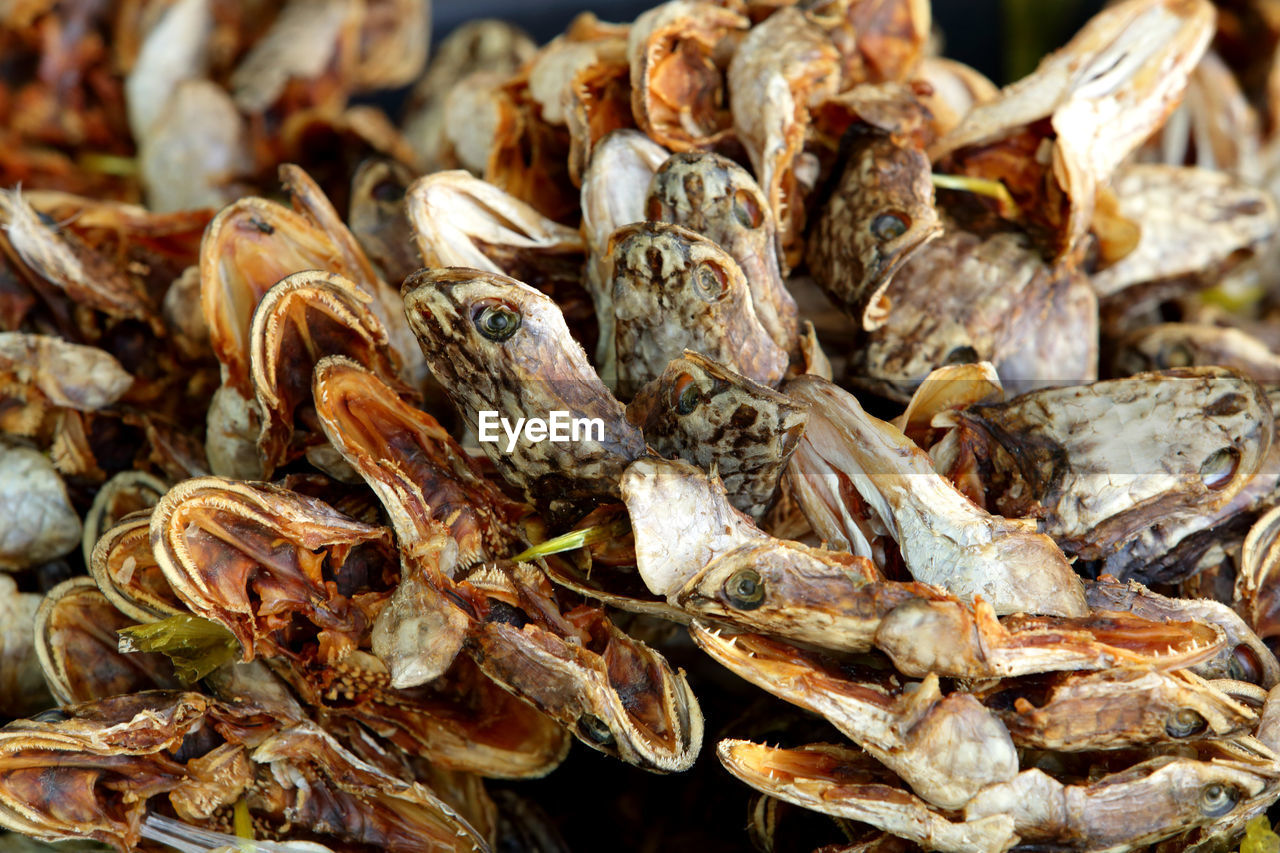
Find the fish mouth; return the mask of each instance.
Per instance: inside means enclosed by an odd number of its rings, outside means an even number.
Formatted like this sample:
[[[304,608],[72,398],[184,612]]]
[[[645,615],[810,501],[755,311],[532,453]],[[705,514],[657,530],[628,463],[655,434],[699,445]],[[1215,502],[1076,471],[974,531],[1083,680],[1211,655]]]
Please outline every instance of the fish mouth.
[[[944,229],[941,223],[933,222],[927,226],[919,228],[914,232],[904,236],[879,253],[874,271],[868,276],[871,294],[862,313],[862,327],[867,332],[873,332],[884,326],[888,320],[892,306],[887,290],[898,270],[927,244],[942,235]]]

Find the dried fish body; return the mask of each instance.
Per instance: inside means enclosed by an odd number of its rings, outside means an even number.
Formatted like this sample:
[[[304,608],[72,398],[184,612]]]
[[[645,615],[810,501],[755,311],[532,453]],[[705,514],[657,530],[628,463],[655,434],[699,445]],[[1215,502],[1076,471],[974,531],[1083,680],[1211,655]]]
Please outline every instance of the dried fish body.
[[[271,485],[247,485],[215,477],[186,480],[168,491],[154,509],[149,527],[155,554],[168,583],[194,614],[224,624],[242,645],[244,661],[252,660],[259,644],[269,649],[287,637],[274,632],[295,619],[309,621],[319,641],[318,653],[323,660],[335,663],[354,650],[371,618],[371,599],[347,599],[324,574],[339,575],[350,560],[352,569],[376,577],[395,567],[389,531],[347,518],[321,501]]]
[[[362,162],[353,174],[348,219],[350,229],[371,261],[377,266],[382,278],[389,282],[400,282],[422,264],[413,248],[412,227],[408,219],[404,201],[414,176],[407,166],[391,158],[375,157]]]
[[[748,517],[732,506],[718,479],[687,463],[647,457],[637,460],[628,467],[621,481],[621,494],[631,517],[635,540],[636,568],[650,591],[661,596],[672,596],[711,561],[743,544],[769,541],[769,537],[757,528]]]
[[[758,521],[773,503],[780,479],[808,420],[805,411],[786,397],[694,352],[689,351],[670,361],[660,377],[641,391],[628,407],[628,418],[642,428],[647,445],[664,457],[678,457],[718,474],[734,506]]]
[[[34,436],[39,434],[44,417],[52,406],[90,412],[112,405],[128,391],[135,380],[112,356],[97,347],[75,344],[53,336],[0,331],[0,396],[9,404],[0,424],[5,432]]]
[[[750,173],[726,157],[706,152],[686,152],[671,156],[653,173],[644,207],[645,218],[683,226],[717,243],[733,257],[746,277],[757,317],[779,347],[793,356],[797,353],[799,332],[796,305],[783,280],[778,248],[778,228],[765,195]]]
[[[755,789],[788,802],[835,816],[870,824],[930,849],[947,853],[1002,853],[1017,843],[1012,817],[997,814],[969,820],[957,820],[934,809],[898,786],[897,781],[877,767],[869,767],[863,752],[841,746],[818,744],[789,750],[753,744],[748,741],[725,739],[717,746],[717,755],[727,771]]]
[[[481,443],[484,450],[507,481],[522,489],[531,501],[557,514],[572,513],[618,495],[618,480],[627,464],[645,452],[640,431],[626,421],[622,405],[609,393],[569,333],[562,314],[548,297],[517,281],[498,274],[458,268],[418,272],[405,282],[405,309],[432,370],[471,429],[479,434],[480,410],[491,410],[514,422],[523,417],[549,418],[552,410],[566,411],[571,418],[599,419],[599,431],[583,435],[583,441],[569,443],[518,441],[505,453],[496,442]]]
[[[92,578],[78,577],[59,584],[47,593],[35,617],[36,651],[45,679],[59,706],[157,689],[173,690],[181,686],[168,659],[159,653],[121,653],[117,630],[133,625],[133,620],[115,608],[99,590]]]
[[[338,274],[310,271],[289,275],[270,288],[256,307],[249,335],[250,370],[258,409],[262,416],[258,447],[264,477],[269,477],[277,467],[292,459],[302,448],[316,445],[320,437],[299,432],[295,424],[310,407],[310,379],[315,363],[325,356],[345,355],[367,367],[407,399],[417,399],[415,390],[399,380],[401,365],[385,329],[371,308],[372,297]]]
[[[1264,643],[1240,614],[1221,602],[1201,599],[1178,599],[1156,594],[1137,582],[1120,583],[1104,576],[1100,581],[1086,583],[1086,599],[1094,611],[1115,611],[1128,613],[1153,621],[1175,624],[1204,623],[1221,631],[1226,641],[1215,655],[1192,667],[1192,671],[1203,678],[1216,680],[1229,679],[1251,683],[1269,689],[1280,680],[1280,665]]]
[[[615,363],[620,397],[631,398],[646,384],[659,376],[670,360],[688,349],[718,361],[753,381],[773,387],[782,379],[788,365],[787,353],[777,346],[756,314],[746,278],[732,257],[715,243],[679,226],[647,222],[625,226],[614,233],[610,242]]]
[[[1100,186],[1104,188],[1117,166],[1161,125],[1176,104],[1213,33],[1214,8],[1207,2],[1170,3],[1165,0],[1127,0],[1096,14],[1067,45],[1044,58],[1032,74],[1003,89],[995,99],[976,106],[955,129],[929,147],[930,158],[952,170],[979,177],[1006,178],[1023,214],[1048,231],[1050,250],[1056,258],[1075,255],[1092,223]],[[1053,133],[1050,155],[1040,160],[1017,157],[1012,168],[1028,170],[1008,176],[1001,145],[1036,145]]]
[[[15,718],[36,713],[55,704],[47,688],[42,668],[35,650],[35,617],[42,600],[40,594],[20,592],[15,580],[7,574],[0,574],[0,698],[0,715]]]
[[[1205,288],[1217,282],[1227,270],[1259,251],[1275,234],[1279,220],[1272,195],[1228,173],[1204,168],[1135,163],[1117,169],[1111,183],[1119,215],[1141,227],[1141,236],[1132,252],[1089,277],[1100,298],[1125,304],[1141,300],[1159,300],[1161,295],[1180,294],[1196,286]]]
[[[1006,231],[986,237],[951,226],[905,261],[882,292],[889,307],[879,328],[868,334],[850,354],[848,379],[904,403],[933,369],[952,363],[990,361],[996,366],[1000,379],[1014,391],[1097,379],[1098,303],[1086,276],[1070,265],[1048,266],[1023,235]]]
[[[534,284],[558,266],[579,267],[585,247],[579,233],[544,216],[531,206],[490,183],[459,170],[434,173],[420,178],[409,187],[407,198],[408,214],[423,263],[428,267],[468,267],[515,276],[526,276]]]
[[[446,150],[446,102],[455,88],[469,75],[479,71],[490,75],[495,82],[514,72],[535,54],[537,47],[527,34],[512,24],[492,19],[479,19],[462,24],[436,45],[427,71],[415,85],[409,97],[403,125],[404,133],[428,172],[457,166],[449,160],[453,153]],[[483,164],[472,171],[483,172]],[[477,149],[487,153],[488,145]],[[467,153],[465,148],[457,153]]]
[[[1015,747],[1005,726],[970,694],[958,691],[943,697],[936,676],[930,676],[910,689],[884,686],[844,675],[836,662],[753,635],[720,636],[695,623],[690,631],[701,648],[723,665],[776,696],[820,714],[897,775],[922,798],[944,808],[960,808],[986,786],[1012,780],[1019,769]]]
[[[1025,843],[1051,842],[1065,838],[1077,839],[1076,848],[1087,851],[1124,850],[1162,839],[1183,829],[1217,821],[1271,787],[1276,773],[1275,761],[1199,760],[1169,756],[1155,758],[1089,783],[1065,784],[1036,769],[1026,770],[1011,781],[995,785],[977,795],[964,811],[966,821],[1006,814],[1014,818],[1015,830]]]
[[[812,107],[834,95],[840,87],[839,53],[825,31],[795,8],[783,8],[750,30],[739,44],[730,63],[727,76],[735,134],[746,149],[776,227],[784,256],[798,256],[804,225],[805,201],[795,174],[796,162],[803,152]]]
[[[467,577],[486,597],[472,638],[474,659],[486,674],[551,717],[586,745],[653,772],[675,772],[688,769],[698,757],[703,737],[703,714],[682,670],[674,670],[660,654],[616,628],[601,608],[584,605],[562,612],[552,597],[550,581],[527,564],[519,564],[510,571],[486,568]],[[647,701],[635,704],[627,697],[644,695]]]
[[[147,509],[125,515],[100,535],[86,564],[98,588],[119,611],[140,624],[189,612],[167,581],[151,546],[150,533],[151,510]]]
[[[942,234],[942,226],[935,207],[929,160],[917,142],[874,127],[855,125],[847,132],[839,178],[814,225],[807,243],[807,261],[813,276],[845,311],[860,321],[862,328],[869,332],[883,327],[890,318],[896,302],[887,291],[896,273],[930,241]]]
[[[506,556],[519,537],[514,523],[528,508],[508,498],[480,473],[475,462],[431,416],[411,406],[384,380],[366,368],[336,355],[318,361],[313,380],[317,416],[332,445],[361,475],[380,498],[403,550],[433,534],[434,526],[426,523],[429,518],[446,525],[458,546],[459,568]]]
[[[1255,184],[1261,181],[1263,169],[1261,146],[1262,138],[1259,115],[1245,95],[1232,70],[1215,50],[1209,49],[1202,57],[1190,76],[1182,103],[1175,109],[1159,132],[1139,152],[1140,158],[1177,166],[1192,165],[1228,173]]]
[[[670,152],[639,131],[619,130],[604,137],[596,146],[583,176],[581,192],[582,228],[588,254],[583,284],[591,296],[599,329],[595,362],[606,385],[616,388],[616,364],[614,360],[614,317],[610,268],[610,238],[618,228],[646,219],[646,191],[655,173],[668,159]]]
[[[58,229],[55,223],[46,223],[18,190],[0,190],[0,223],[3,227],[0,245],[33,275],[62,291],[75,303],[104,313],[111,317],[153,320],[153,311],[133,278],[71,231]]]
[[[1258,721],[1254,711],[1191,672],[1119,667],[1095,672],[1067,673],[1042,680],[1001,682],[980,696],[985,705],[995,711],[1019,747],[1063,751],[1110,749],[1212,738],[1226,738],[1249,733]]]
[[[748,20],[736,12],[715,3],[692,0],[670,0],[640,15],[628,31],[627,53],[630,64],[632,109],[637,125],[653,140],[673,151],[710,147],[730,133],[732,119],[726,107],[724,72],[716,60],[720,43],[748,28]]]
[[[0,570],[13,571],[38,565],[71,552],[80,541],[83,527],[80,518],[70,502],[65,485],[47,456],[32,447],[0,436],[0,518],[4,519],[0,534]]]
[[[240,179],[251,172],[252,164],[248,128],[231,97],[220,86],[208,80],[195,78],[179,82],[165,103],[165,107],[140,138],[139,158],[142,181],[146,187],[148,204],[153,210],[174,211],[205,207],[218,208],[236,199],[246,189]]]
[[[1000,613],[1025,612],[1080,616],[1086,611],[1080,582],[1053,541],[1021,522],[991,516],[976,507],[934,471],[931,459],[891,425],[868,416],[853,396],[816,377],[800,377],[786,385],[787,394],[811,407],[807,430],[789,464],[788,478],[811,523],[822,538],[839,547],[870,558],[865,536],[850,512],[874,519],[896,542],[907,567],[917,581],[936,584],[965,599],[980,594]],[[858,495],[858,505],[849,506],[839,483],[843,477]]]
[[[1280,381],[1280,360],[1265,342],[1239,328],[1189,323],[1162,323],[1135,330],[1117,342],[1117,351],[1114,361],[1116,371],[1122,375],[1187,367],[1221,366],[1235,371],[1259,383],[1275,384]]]
[[[1034,391],[1004,403],[974,407],[955,416],[979,455],[991,466],[986,503],[1005,515],[1037,517],[1039,527],[1068,552],[1090,560],[1104,557],[1156,520],[1210,513],[1229,502],[1259,470],[1271,446],[1273,429],[1270,403],[1257,384],[1225,369],[1206,368],[1152,373],[1071,388]],[[978,448],[983,441],[991,442],[987,451]]]

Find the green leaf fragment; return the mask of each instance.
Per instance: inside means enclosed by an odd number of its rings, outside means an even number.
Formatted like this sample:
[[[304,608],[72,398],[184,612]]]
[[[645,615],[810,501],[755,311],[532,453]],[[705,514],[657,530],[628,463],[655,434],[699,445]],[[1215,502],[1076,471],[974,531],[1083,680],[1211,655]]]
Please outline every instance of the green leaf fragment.
[[[213,621],[182,613],[153,623],[132,626],[120,630],[119,648],[121,652],[160,652],[169,657],[180,680],[188,684],[203,678],[219,667],[235,660],[240,656],[240,646],[233,634],[223,626]]]
[[[630,528],[629,518],[624,517],[607,524],[587,527],[554,537],[527,549],[513,558],[514,562],[522,562],[583,547],[617,538],[627,533]]]

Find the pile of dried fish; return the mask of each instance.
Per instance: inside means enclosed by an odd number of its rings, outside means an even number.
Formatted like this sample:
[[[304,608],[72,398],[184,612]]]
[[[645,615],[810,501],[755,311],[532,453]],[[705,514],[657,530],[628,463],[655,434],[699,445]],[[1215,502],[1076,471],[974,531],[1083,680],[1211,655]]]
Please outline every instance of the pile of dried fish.
[[[0,679],[0,828],[41,841],[89,840],[119,850],[562,851],[590,825],[593,849],[816,850],[833,853],[1276,849],[1268,813],[1280,798],[1280,609],[1280,19],[1266,0],[1126,0],[1110,5],[1028,76],[1002,89],[937,51],[926,0],[670,0],[621,25],[585,13],[543,48],[509,25],[479,20],[449,35],[429,62],[426,0],[0,3]],[[357,98],[413,83],[400,122]]]

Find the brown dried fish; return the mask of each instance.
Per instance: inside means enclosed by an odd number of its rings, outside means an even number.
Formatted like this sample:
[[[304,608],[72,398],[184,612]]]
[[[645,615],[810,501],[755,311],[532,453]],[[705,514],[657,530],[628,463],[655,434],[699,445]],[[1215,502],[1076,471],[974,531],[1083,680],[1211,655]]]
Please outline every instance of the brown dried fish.
[[[787,353],[779,348],[757,316],[747,280],[733,258],[717,244],[679,226],[644,221],[618,229],[610,239],[612,302],[614,313],[614,355],[619,395],[627,400],[662,373],[669,361],[687,349],[702,354],[761,384],[775,386],[782,378],[788,365]]]
[[[937,585],[965,599],[981,594],[1000,613],[1026,612],[1076,616],[1086,612],[1081,584],[1056,544],[1028,523],[992,516],[975,506],[933,470],[932,460],[894,427],[867,415],[854,397],[826,381],[806,375],[787,384],[787,394],[811,407],[809,423],[788,469],[788,482],[814,528],[827,542],[862,556],[873,556],[864,528],[876,524],[896,542],[904,563],[916,580]]]
[[[750,173],[726,157],[707,152],[686,152],[671,156],[653,173],[644,207],[644,218],[683,226],[717,243],[733,257],[746,277],[757,317],[779,347],[794,357],[797,353],[799,332],[796,305],[783,280],[778,248],[778,228],[767,199]]]
[[[168,658],[158,653],[121,653],[117,630],[135,624],[131,618],[118,610],[98,589],[92,578],[80,577],[65,581],[48,592],[35,616],[36,652],[47,683],[58,705],[66,705],[154,689],[179,689],[181,685]]]
[[[673,151],[704,148],[715,144],[730,132],[732,119],[726,107],[724,72],[716,59],[721,42],[748,28],[748,19],[719,4],[694,0],[670,0],[639,15],[628,33],[627,52],[630,65],[632,109],[637,125],[655,141]]]
[[[640,431],[626,421],[622,405],[608,392],[569,333],[562,315],[550,298],[517,281],[495,273],[456,268],[420,271],[405,282],[405,310],[433,371],[471,429],[481,437],[494,436],[480,445],[505,478],[523,490],[530,500],[558,514],[581,515],[593,505],[618,495],[618,479],[627,463],[645,453]],[[565,411],[571,419],[592,419],[597,424],[577,442],[530,441],[498,436],[499,417],[509,419],[509,429],[526,417],[549,419],[554,411]],[[481,410],[497,413],[481,429]],[[498,443],[502,437],[511,439],[505,446]]]
[[[677,457],[718,474],[735,507],[758,521],[773,503],[783,473],[808,420],[805,410],[784,395],[758,384],[697,353],[688,351],[669,362],[661,376],[643,388],[627,408],[628,418],[642,429],[647,445],[665,458]]]

